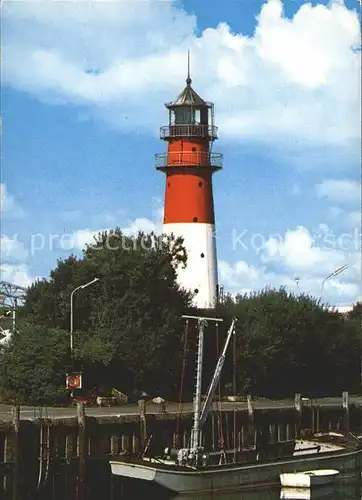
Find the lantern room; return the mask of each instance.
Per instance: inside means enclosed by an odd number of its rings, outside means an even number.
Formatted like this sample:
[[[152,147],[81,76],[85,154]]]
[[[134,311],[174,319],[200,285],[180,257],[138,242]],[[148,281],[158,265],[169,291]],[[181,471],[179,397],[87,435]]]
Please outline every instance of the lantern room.
[[[210,141],[217,139],[217,128],[214,124],[214,110],[213,103],[206,102],[195,92],[191,86],[191,79],[188,75],[185,88],[174,101],[164,104],[169,111],[169,125],[161,127],[160,134],[162,139],[167,140],[179,137],[190,137],[206,139]]]

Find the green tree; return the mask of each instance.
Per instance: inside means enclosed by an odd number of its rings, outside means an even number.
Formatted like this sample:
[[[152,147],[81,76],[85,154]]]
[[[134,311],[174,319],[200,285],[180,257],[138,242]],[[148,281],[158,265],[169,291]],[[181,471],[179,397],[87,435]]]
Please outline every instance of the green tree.
[[[239,390],[269,397],[291,397],[293,393],[298,391],[315,396],[338,394],[343,390],[354,390],[356,384],[359,362],[356,352],[356,333],[351,323],[336,311],[331,312],[313,298],[305,295],[295,296],[282,289],[277,290],[273,289],[266,289],[261,292],[236,297],[234,304],[228,304],[227,313],[238,317],[237,330],[237,373]]]
[[[351,320],[356,320],[356,325],[359,322],[360,325],[362,325],[362,302],[360,301],[361,302],[356,302],[353,306],[352,310],[348,313],[348,318]]]
[[[2,349],[0,368],[0,395],[3,400],[21,404],[28,403],[36,405],[41,405],[51,401],[62,401],[66,400],[65,383],[65,369],[68,353],[67,349],[69,333],[58,329],[39,326],[23,322],[17,332],[13,334],[10,345]]]
[[[175,266],[187,264],[186,256],[181,239],[158,237],[152,233],[147,235],[141,232],[134,238],[126,236],[117,227],[114,231],[99,233],[92,244],[85,246],[82,259],[71,256],[64,260],[59,260],[55,269],[51,271],[49,279],[36,282],[29,290],[26,299],[24,314],[28,321],[49,329],[49,336],[57,327],[69,332],[71,292],[78,286],[92,280],[95,276],[99,278],[99,282],[74,294],[74,368],[83,368],[85,382],[108,387],[114,386],[124,391],[140,388],[153,392],[163,392],[168,395],[175,391],[179,384],[182,359],[181,353],[182,349],[183,329],[179,317],[190,307],[191,295],[177,285]]]

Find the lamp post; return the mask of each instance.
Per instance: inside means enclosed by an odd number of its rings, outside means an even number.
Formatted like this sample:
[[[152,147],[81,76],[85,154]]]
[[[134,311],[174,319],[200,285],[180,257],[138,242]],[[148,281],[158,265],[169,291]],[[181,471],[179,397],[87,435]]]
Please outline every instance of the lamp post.
[[[70,299],[70,345],[71,359],[73,355],[73,297],[75,292],[81,289],[83,289],[95,283],[96,282],[100,279],[96,277],[91,281],[85,284],[79,286],[74,289],[71,294]]]
[[[323,297],[324,285],[327,280],[340,274],[345,271],[348,267],[349,266],[345,265],[337,269],[330,274],[325,278],[324,279],[321,284],[321,294],[320,299],[322,300]]]

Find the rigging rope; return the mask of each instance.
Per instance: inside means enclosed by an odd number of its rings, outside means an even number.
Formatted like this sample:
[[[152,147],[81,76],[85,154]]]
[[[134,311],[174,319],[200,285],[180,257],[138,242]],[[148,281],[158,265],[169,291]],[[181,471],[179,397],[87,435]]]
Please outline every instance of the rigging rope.
[[[224,448],[223,424],[222,420],[221,401],[221,378],[219,378],[218,386],[218,390],[219,394],[218,401],[216,402],[218,413],[218,425],[219,443],[220,449],[223,450]],[[216,321],[216,351],[217,359],[218,359],[220,354],[219,349],[219,331],[218,324]]]
[[[177,420],[176,435],[176,439],[177,443],[175,444],[179,445],[179,439],[180,441],[179,434],[180,420],[182,415],[183,409],[182,399],[183,393],[183,388],[186,368],[187,356],[188,331],[189,329],[189,321],[187,318],[186,322],[184,334],[183,361],[182,367],[181,382],[179,398],[179,412]]]

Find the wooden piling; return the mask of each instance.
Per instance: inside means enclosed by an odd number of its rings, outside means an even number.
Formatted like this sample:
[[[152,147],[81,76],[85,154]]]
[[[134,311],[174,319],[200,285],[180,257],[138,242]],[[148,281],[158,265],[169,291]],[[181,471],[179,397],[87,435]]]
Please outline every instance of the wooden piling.
[[[342,395],[343,418],[344,424],[344,433],[347,437],[349,435],[350,429],[349,407],[349,396],[347,391],[344,391]]]
[[[78,500],[84,500],[86,492],[85,490],[86,468],[86,456],[87,446],[86,431],[86,427],[85,406],[83,401],[77,403],[77,410],[78,432],[78,461],[79,465],[78,474]]]
[[[71,495],[72,487],[72,469],[71,465],[72,463],[72,459],[74,455],[74,442],[75,442],[73,433],[71,433],[66,435],[65,442],[65,462],[67,465],[64,474],[65,474],[64,481],[65,482],[64,486],[65,490],[64,493],[66,498]]]
[[[146,413],[146,400],[142,399],[138,401],[139,410],[140,414],[140,446],[141,450],[143,450],[146,444],[147,440],[147,434]]]
[[[290,425],[287,421],[286,426],[286,439],[287,441],[291,439],[290,426]]]
[[[65,449],[65,455],[66,463],[70,463],[72,459],[73,455],[73,451],[74,447],[73,442],[73,434],[67,434],[66,438]]]
[[[296,438],[300,440],[301,432],[302,411],[301,397],[301,393],[296,393],[295,396],[294,400],[295,414],[295,430]]]
[[[10,433],[8,433],[5,438],[4,445],[4,461],[5,465],[8,463],[13,461],[13,454],[12,437]],[[12,490],[12,470],[8,469],[4,467],[3,491],[5,498],[10,498],[10,494]]]
[[[20,456],[19,449],[19,443],[20,421],[20,406],[16,406],[12,408],[13,437],[12,441],[13,453],[13,494],[12,496],[13,500],[17,500],[20,499],[20,486],[19,463]]]
[[[255,429],[254,414],[254,410],[251,395],[247,395],[248,418],[248,423],[246,427],[246,435],[244,436],[246,443],[247,446],[254,445],[255,443]]]
[[[316,417],[316,429],[315,429],[317,433],[320,432],[321,429],[320,424],[320,409],[318,404],[315,409]]]
[[[122,433],[121,438],[121,450],[124,451],[128,450],[128,446],[127,437],[124,433]]]
[[[270,435],[271,443],[275,443],[277,440],[276,424],[274,423],[273,422],[270,426]]]
[[[115,435],[113,435],[111,436],[110,447],[110,454],[113,455],[113,456],[118,454],[119,452],[119,437]]]

